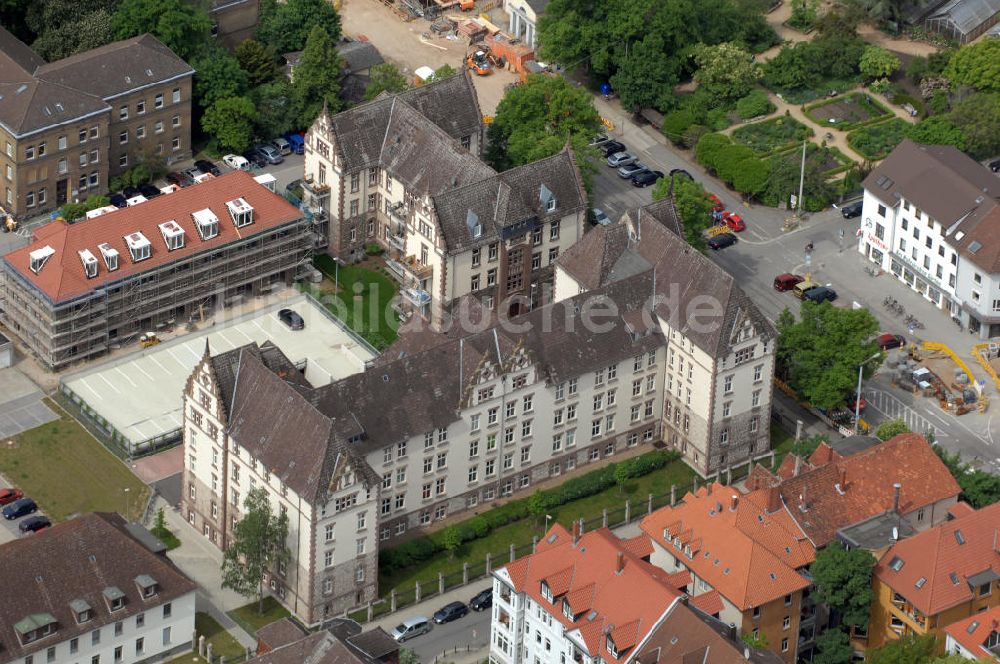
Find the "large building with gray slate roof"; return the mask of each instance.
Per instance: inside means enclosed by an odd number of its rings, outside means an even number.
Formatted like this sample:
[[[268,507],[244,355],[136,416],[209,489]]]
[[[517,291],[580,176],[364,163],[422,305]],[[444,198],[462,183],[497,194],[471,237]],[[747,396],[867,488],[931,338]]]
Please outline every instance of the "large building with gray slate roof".
[[[376,599],[377,549],[448,517],[515,495],[524,495],[574,469],[603,462],[633,448],[666,441],[704,476],[768,454],[768,412],[775,332],[726,273],[682,241],[672,205],[658,203],[628,214],[619,224],[593,231],[566,255],[555,282],[558,300],[504,323],[437,337],[419,345],[396,345],[363,372],[314,389],[274,346],[250,346],[212,358],[209,351],[191,376],[185,396],[185,469],[182,510],[193,526],[224,549],[247,489],[266,487],[275,507],[289,514],[291,562],[267,578],[272,591],[300,618],[311,625]],[[719,304],[695,321],[683,310],[714,302]],[[607,249],[594,239],[615,238]]]
[[[0,157],[6,177],[0,211],[17,217],[35,216],[92,194],[105,194],[111,179],[136,165],[141,154],[150,153],[169,163],[191,156],[191,88],[194,69],[149,33],[48,63],[0,26],[0,143],[4,144]]]
[[[586,193],[572,154],[568,149],[554,156],[498,174],[479,158],[483,137],[480,109],[467,71],[444,80],[393,95],[386,95],[333,116],[323,112],[306,136],[305,201],[315,211],[317,245],[343,261],[360,260],[369,244],[376,243],[389,252],[388,265],[404,286],[399,305],[403,315],[420,315],[439,327],[446,323],[455,301],[471,295],[490,310],[519,314],[544,302],[542,285],[550,282],[555,258],[583,235],[586,215]]]

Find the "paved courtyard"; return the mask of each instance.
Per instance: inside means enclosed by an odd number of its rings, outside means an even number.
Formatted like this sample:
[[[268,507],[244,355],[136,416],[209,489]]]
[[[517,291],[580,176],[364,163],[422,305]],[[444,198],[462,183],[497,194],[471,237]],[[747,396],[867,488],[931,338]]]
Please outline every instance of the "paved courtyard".
[[[57,415],[50,410],[41,400],[43,395],[34,384],[17,369],[9,368],[0,371],[0,422],[0,438],[9,437],[57,419]]]

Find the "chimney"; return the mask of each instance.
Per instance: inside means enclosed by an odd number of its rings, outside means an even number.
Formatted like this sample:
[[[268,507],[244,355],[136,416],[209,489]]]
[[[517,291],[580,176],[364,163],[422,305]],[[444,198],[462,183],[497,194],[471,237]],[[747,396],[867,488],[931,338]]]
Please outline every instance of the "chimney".
[[[580,531],[580,525],[579,521],[574,521],[573,524],[572,536],[573,538],[573,544],[575,545],[579,542],[581,534]]]
[[[893,483],[894,492],[893,511],[898,512],[900,504],[901,483]]]
[[[748,646],[744,646],[744,658],[748,661],[750,661],[750,650]]]
[[[799,507],[800,511],[804,512],[808,510],[807,495],[807,488],[805,484],[803,484],[801,492],[799,495]]]
[[[840,469],[840,485],[842,490],[845,491],[847,490],[847,475],[846,468],[842,467]]]
[[[793,477],[797,477],[800,472],[801,463],[801,459],[797,454],[794,455],[795,461],[794,468]]]
[[[732,511],[736,511],[738,506],[739,496],[734,493],[731,497],[731,501],[730,510]]]
[[[621,574],[624,568],[625,563],[624,558],[624,554],[622,551],[618,551],[617,554],[616,567],[616,571],[615,569],[616,574]]]

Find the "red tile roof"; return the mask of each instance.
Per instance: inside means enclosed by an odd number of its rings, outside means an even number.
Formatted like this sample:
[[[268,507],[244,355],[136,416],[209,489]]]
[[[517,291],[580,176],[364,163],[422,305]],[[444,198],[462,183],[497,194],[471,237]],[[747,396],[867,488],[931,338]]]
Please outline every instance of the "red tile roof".
[[[637,557],[641,558],[645,558],[651,555],[653,551],[653,547],[649,537],[644,534],[622,541],[623,547]]]
[[[629,649],[637,645],[681,594],[669,581],[665,572],[636,556],[625,543],[605,528],[587,533],[574,545],[572,535],[560,526],[554,526],[536,548],[536,552],[516,560],[495,572],[501,578],[507,577],[517,591],[525,593],[542,606],[569,631],[578,630],[591,655],[599,655],[607,662],[622,662],[629,657]],[[615,658],[608,651],[603,637],[605,628],[609,628],[620,657]],[[552,603],[541,595],[541,585],[545,580],[553,591]],[[572,621],[564,616],[562,605],[565,598],[576,618]],[[566,578],[570,582],[564,587],[563,582]]]
[[[30,284],[36,287],[54,302],[62,302],[85,294],[107,283],[159,268],[172,262],[200,252],[216,250],[230,243],[298,219],[302,216],[300,211],[283,198],[256,182],[248,172],[236,171],[140,204],[71,225],[59,220],[36,228],[32,244],[5,255],[4,260]],[[191,213],[209,208],[218,219],[218,235],[204,242],[199,235]],[[241,197],[253,208],[253,224],[236,229],[225,203]],[[151,244],[151,257],[136,263],[132,261],[125,237],[140,231]],[[174,220],[185,232],[184,247],[168,251],[159,224]],[[56,252],[36,275],[30,268],[30,252],[50,246]],[[98,246],[105,242],[119,252],[117,271],[108,271]],[[88,280],[78,251],[89,250],[98,260],[97,276]]]
[[[818,548],[832,541],[839,529],[893,509],[895,483],[902,484],[899,509],[902,514],[907,514],[920,508],[959,495],[960,488],[946,467],[923,436],[915,433],[906,433],[846,457],[832,455],[829,462],[784,480],[778,487],[793,516]],[[805,511],[798,508],[803,499],[806,505]],[[809,461],[818,460],[815,454]]]
[[[715,589],[696,596],[691,599],[691,603],[708,615],[718,615],[723,611],[724,607],[721,595]]]
[[[944,631],[967,650],[976,656],[979,661],[1000,662],[1000,656],[993,652],[987,650],[984,645],[994,632],[1000,633],[1000,606],[996,606],[984,612],[976,614],[947,626]]]
[[[895,544],[887,550],[875,567],[874,574],[878,579],[908,600],[913,606],[926,615],[935,615],[958,604],[970,601],[980,585],[1000,579],[1000,553],[997,533],[1000,529],[1000,502],[961,517],[948,521]]]
[[[809,582],[796,570],[809,564],[816,557],[814,548],[783,506],[769,510],[769,491],[764,489],[744,495],[734,488],[717,483],[687,494],[679,505],[658,510],[642,520],[641,527],[647,535],[666,549],[686,567],[742,610],[759,606],[809,586]],[[682,544],[689,543],[689,548],[678,549],[673,542],[678,536]]]

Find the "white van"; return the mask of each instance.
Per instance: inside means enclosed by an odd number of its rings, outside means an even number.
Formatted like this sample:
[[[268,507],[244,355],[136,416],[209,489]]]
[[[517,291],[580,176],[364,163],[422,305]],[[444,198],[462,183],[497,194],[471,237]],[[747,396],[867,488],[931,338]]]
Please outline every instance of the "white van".
[[[226,165],[235,170],[240,170],[249,171],[251,168],[249,161],[245,158],[241,156],[232,154],[228,154],[223,157],[223,161]]]

